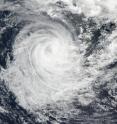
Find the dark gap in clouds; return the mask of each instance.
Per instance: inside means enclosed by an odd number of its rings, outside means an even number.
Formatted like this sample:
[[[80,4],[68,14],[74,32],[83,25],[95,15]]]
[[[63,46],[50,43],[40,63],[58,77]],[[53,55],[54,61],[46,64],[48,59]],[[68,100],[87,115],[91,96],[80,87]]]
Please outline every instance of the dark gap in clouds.
[[[114,22],[110,22],[108,23],[103,24],[100,28],[96,29],[94,28],[92,32],[91,32],[93,36],[92,35],[90,42],[89,40],[90,44],[87,49],[86,52],[85,56],[88,57],[89,56],[97,50],[101,49],[98,47],[98,45],[101,41],[102,40],[106,37],[102,35],[105,33],[107,34],[105,35],[112,34],[112,31],[114,31],[116,27],[116,24]],[[90,27],[94,25],[89,25]],[[95,24],[96,26],[96,23]]]
[[[63,14],[65,15],[66,19],[70,21],[70,22],[73,26],[75,30],[77,35],[81,34],[80,33],[80,26],[81,28],[84,22],[84,20],[82,20],[86,17],[82,14],[75,14],[74,12],[74,14],[68,11],[64,11]]]
[[[117,68],[117,61],[115,61],[106,66],[107,69],[110,69]]]
[[[12,12],[10,11],[4,10],[6,11],[0,11],[0,28],[1,32],[0,37],[0,64],[2,67],[6,69],[7,67],[7,61],[9,57],[10,61],[14,60],[13,59],[12,49],[14,42],[14,40],[16,36],[19,32],[22,27],[23,27],[23,23],[21,22],[18,23],[13,20],[15,22],[11,24],[11,20],[10,19],[14,16],[16,15],[11,16],[12,14]]]

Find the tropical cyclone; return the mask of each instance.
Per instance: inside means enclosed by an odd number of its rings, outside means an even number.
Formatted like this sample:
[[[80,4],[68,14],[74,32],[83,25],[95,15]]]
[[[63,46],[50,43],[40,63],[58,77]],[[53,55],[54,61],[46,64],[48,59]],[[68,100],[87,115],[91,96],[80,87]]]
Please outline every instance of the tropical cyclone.
[[[36,105],[45,105],[49,103],[49,101],[55,101],[62,98],[63,100],[63,96],[64,92],[69,92],[70,90],[72,91],[75,87],[75,89],[79,89],[83,87],[84,87],[88,86],[83,84],[88,84],[89,82],[82,81],[82,83],[81,84],[82,77],[85,73],[85,71],[81,73],[82,69],[83,70],[81,62],[82,58],[80,54],[79,49],[78,40],[77,42],[74,34],[75,34],[67,25],[59,21],[57,21],[50,19],[46,19],[42,20],[42,16],[41,19],[35,20],[37,21],[32,23],[32,22],[23,28],[17,36],[15,41],[14,48],[15,62],[13,63],[17,65],[15,70],[17,70],[15,75],[19,77],[21,79],[19,80],[11,81],[14,82],[10,86],[17,96],[21,104],[28,106],[30,103],[33,107],[36,103]],[[17,88],[21,88],[18,92]],[[13,79],[14,79],[18,78],[14,76]],[[19,83],[19,86],[15,86],[16,84],[18,85]],[[68,97],[64,98],[65,99],[69,97],[69,94]],[[27,93],[28,91],[28,95],[27,97]],[[23,95],[24,97],[21,96]]]
[[[116,66],[117,55],[116,28],[116,20],[114,20],[116,15],[115,13],[113,17],[110,13],[114,11],[114,8],[109,8],[108,3],[104,4],[98,0],[88,2],[93,6],[89,6],[89,5],[87,0],[83,1],[79,0],[79,1],[66,0],[60,3],[60,1],[53,1],[49,0],[45,2],[39,0],[35,0],[35,2],[31,0],[28,1],[24,0],[22,5],[16,6],[15,11],[18,19],[17,23],[21,21],[24,24],[16,37],[13,46],[13,50],[14,60],[11,64],[8,60],[8,69],[4,70],[2,79],[3,77],[6,81],[6,84],[9,88],[16,96],[18,103],[26,109],[31,111],[41,113],[37,110],[41,110],[46,111],[46,107],[49,105],[57,112],[57,116],[59,119],[59,115],[69,115],[69,110],[72,118],[72,110],[74,110],[74,114],[78,115],[80,108],[74,109],[73,102],[82,106],[87,106],[94,101],[97,100],[94,85],[98,87],[108,80],[110,88],[112,84],[109,82],[113,77],[116,72],[115,66]],[[62,9],[61,4],[65,5]],[[75,32],[77,27],[78,32],[79,33]],[[105,7],[107,11],[103,11]],[[69,16],[66,17],[67,13]],[[61,111],[59,114],[59,109]]]

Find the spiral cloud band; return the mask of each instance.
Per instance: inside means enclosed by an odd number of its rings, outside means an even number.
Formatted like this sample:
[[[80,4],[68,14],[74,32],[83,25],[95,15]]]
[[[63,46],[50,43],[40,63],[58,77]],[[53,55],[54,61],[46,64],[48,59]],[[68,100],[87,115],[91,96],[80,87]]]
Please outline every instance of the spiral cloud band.
[[[36,72],[41,82],[45,82],[45,85],[52,88],[56,90],[60,88],[61,89],[65,89],[63,88],[67,86],[63,86],[70,84],[66,81],[64,81],[68,83],[64,84],[62,81],[62,77],[64,79],[68,72],[68,75],[73,67],[73,60],[74,56],[69,54],[73,54],[74,51],[75,53],[75,47],[73,47],[72,35],[70,38],[70,32],[65,29],[62,25],[54,23],[50,24],[44,24],[39,23],[39,25],[38,29],[34,34],[34,35],[32,34],[28,37],[27,42],[32,43],[33,41],[33,44],[31,44],[31,48],[29,48],[31,52],[29,54],[30,63]],[[64,36],[68,35],[67,38]],[[68,78],[67,76],[66,78]]]
[[[83,72],[82,74],[80,73],[82,69],[81,64],[81,56],[79,50],[79,46],[75,44],[79,42],[75,40],[75,35],[73,35],[73,31],[69,29],[69,26],[59,21],[55,21],[51,19],[45,20],[47,19],[43,20],[39,20],[34,23],[34,22],[29,24],[22,29],[16,38],[14,48],[14,54],[16,59],[14,62],[18,65],[16,75],[17,77],[17,74],[19,78],[22,78],[22,80],[27,80],[25,84],[20,82],[21,79],[19,81],[19,83],[15,84],[10,84],[14,91],[18,96],[19,100],[23,106],[27,107],[27,104],[32,105],[32,106],[38,104],[38,106],[46,104],[50,102],[62,99],[64,93],[69,92],[69,90],[77,89],[82,87],[86,87],[85,83],[87,84],[89,83],[85,82],[81,84],[80,81],[82,78]],[[24,98],[19,96],[20,92],[24,94]],[[24,92],[18,91],[18,89],[16,88],[23,88],[22,91]],[[68,99],[67,96],[71,96],[67,94],[66,99]],[[20,84],[19,85],[21,86],[14,86],[16,85]],[[27,94],[29,94],[28,98]]]

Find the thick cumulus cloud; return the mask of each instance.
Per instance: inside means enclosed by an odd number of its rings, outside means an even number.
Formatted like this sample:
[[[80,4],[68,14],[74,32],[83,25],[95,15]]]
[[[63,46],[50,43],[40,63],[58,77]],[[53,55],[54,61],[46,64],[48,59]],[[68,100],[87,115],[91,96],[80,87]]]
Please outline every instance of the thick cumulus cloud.
[[[117,2],[114,0],[82,0],[84,1],[80,0],[61,0],[63,1],[53,0],[55,1],[49,0],[46,1],[36,0],[32,2],[34,3],[32,4],[29,3],[33,1],[32,0],[27,1],[29,2],[25,1],[27,5],[28,2],[30,7],[31,6],[34,10],[36,6],[37,6],[36,10],[38,8],[39,10],[39,7],[43,6],[43,8],[41,8],[42,10],[47,8],[49,12],[49,8],[51,12],[52,9],[54,8],[49,7],[48,9],[48,6],[55,5],[57,3],[63,4],[65,5],[64,8],[68,10],[68,9],[74,13],[82,13],[89,17],[100,16],[104,16],[106,13],[107,15],[110,14],[108,15],[112,14],[111,16],[112,18],[115,14],[116,16],[116,11],[115,13],[117,6]]]
[[[2,0],[0,1],[1,3],[0,7],[3,8],[3,6],[8,6],[6,7],[10,9],[14,9],[18,8],[20,2],[23,6],[24,7],[29,9],[33,9],[32,10],[37,12],[42,11],[46,11],[46,12],[51,14],[55,12],[56,10],[56,12],[60,10],[61,12],[61,9],[66,10],[68,10],[72,12],[73,13],[77,13],[75,14],[81,13],[85,14],[85,16],[89,17],[102,16],[106,15],[107,17],[109,14],[109,19],[110,17],[112,18],[116,16],[116,14],[117,2],[114,0],[82,0],[84,1],[80,0],[49,0],[44,1],[38,0],[27,0],[29,1],[25,0],[20,0],[22,1],[17,0],[13,1],[7,0]],[[61,8],[56,8],[56,4],[57,5],[62,8],[60,9]],[[14,3],[15,3],[15,5],[11,4]]]
[[[92,107],[93,111],[98,111],[96,109],[101,109],[107,111],[100,103],[100,99],[104,102],[108,102],[108,100],[112,99],[112,108],[116,107],[116,98],[115,91],[116,83],[116,79],[117,49],[117,39],[116,32],[117,34],[116,23],[116,8],[117,2],[114,0],[66,0],[59,1],[55,0],[54,1],[50,0],[45,1],[39,0],[29,0],[13,1],[6,0],[8,1],[2,1],[0,8],[1,10],[5,9],[11,11],[12,14],[8,16],[8,25],[13,26],[19,24],[20,29],[14,39],[12,47],[13,59],[11,63],[8,56],[7,64],[7,69],[2,69],[0,77],[5,80],[6,86],[15,94],[18,104],[22,106],[26,109],[38,115],[37,120],[41,122],[48,120],[47,114],[51,114],[54,119],[55,117],[57,121],[52,123],[55,124],[58,120],[58,124],[62,121],[61,118],[64,117],[67,121],[70,118],[77,118],[76,115]],[[100,98],[100,93],[103,94],[106,88],[106,93],[111,97],[108,99],[104,98]],[[107,110],[111,109],[110,104],[109,106]],[[13,21],[15,23],[10,23]]]
[[[76,2],[79,7],[80,5],[79,9],[80,8],[82,12],[86,14],[88,16],[98,16],[108,14],[113,14],[111,15],[116,14],[115,10],[117,6],[117,2],[114,0],[87,0],[81,1],[83,0],[77,0],[79,1],[75,0],[78,2]]]

